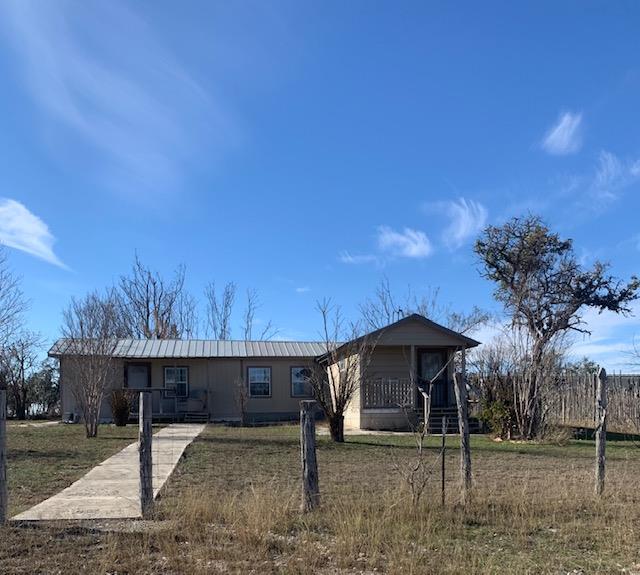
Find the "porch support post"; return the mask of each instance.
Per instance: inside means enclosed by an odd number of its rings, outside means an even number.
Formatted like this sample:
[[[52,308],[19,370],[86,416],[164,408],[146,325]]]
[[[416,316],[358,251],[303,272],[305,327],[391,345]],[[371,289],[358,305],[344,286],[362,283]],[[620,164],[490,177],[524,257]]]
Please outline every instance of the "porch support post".
[[[417,402],[417,395],[418,391],[417,384],[417,364],[416,349],[415,345],[410,345],[410,380],[412,384],[412,391],[411,396],[412,406],[415,407]]]
[[[466,346],[462,348],[461,367],[462,379],[465,384],[467,379],[466,374]]]

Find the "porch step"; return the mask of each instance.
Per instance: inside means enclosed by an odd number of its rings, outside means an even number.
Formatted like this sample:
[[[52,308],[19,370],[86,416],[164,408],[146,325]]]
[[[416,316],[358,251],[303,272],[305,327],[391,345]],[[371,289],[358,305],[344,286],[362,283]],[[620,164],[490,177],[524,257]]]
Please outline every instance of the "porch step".
[[[454,434],[459,432],[457,409],[453,407],[451,408],[432,408],[429,419],[428,430],[429,434],[440,434],[442,431],[443,418],[446,417],[446,434]],[[470,433],[479,433],[481,430],[480,422],[477,418],[469,417],[469,429]],[[418,420],[421,424],[423,421],[423,414],[419,414]]]
[[[208,419],[208,414],[199,412],[184,412],[184,423],[208,423],[209,417]]]

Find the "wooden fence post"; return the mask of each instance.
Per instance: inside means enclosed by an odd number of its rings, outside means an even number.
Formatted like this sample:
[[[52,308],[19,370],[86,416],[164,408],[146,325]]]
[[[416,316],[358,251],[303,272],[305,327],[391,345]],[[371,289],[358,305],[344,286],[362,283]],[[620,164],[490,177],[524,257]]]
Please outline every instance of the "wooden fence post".
[[[460,377],[454,372],[454,388],[456,397],[460,438],[460,466],[462,497],[462,502],[466,504],[468,500],[472,482],[471,460],[468,415],[468,401],[465,377],[466,366],[465,363],[465,350],[463,347],[462,354],[462,373]]]
[[[316,402],[312,400],[305,400],[300,402],[301,455],[302,471],[302,496],[301,511],[306,512],[310,511],[317,507],[320,501],[318,472],[316,454],[315,423],[315,408]]]
[[[596,431],[595,435],[596,451],[595,492],[598,496],[603,494],[605,483],[606,449],[607,398],[607,376],[604,368],[600,368],[597,374],[596,393]]]
[[[0,524],[6,523],[8,512],[8,496],[7,473],[7,452],[6,429],[6,389],[3,385],[0,389]]]
[[[442,429],[441,452],[441,504],[443,508],[445,505],[445,475],[446,467],[445,463],[446,449],[447,417],[445,414],[442,419]]]
[[[139,464],[140,486],[140,497],[142,517],[146,519],[150,516],[153,508],[153,501],[152,468],[152,397],[150,391],[141,391],[139,395]]]

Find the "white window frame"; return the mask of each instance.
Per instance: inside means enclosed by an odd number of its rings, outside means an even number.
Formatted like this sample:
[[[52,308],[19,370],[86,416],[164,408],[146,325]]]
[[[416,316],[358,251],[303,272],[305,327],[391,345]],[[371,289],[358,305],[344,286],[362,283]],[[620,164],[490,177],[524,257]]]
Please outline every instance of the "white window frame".
[[[177,398],[181,399],[189,397],[189,366],[164,366],[163,371],[164,397],[169,398]],[[185,370],[185,381],[176,381],[174,376],[174,381],[168,382],[167,374],[168,370]],[[179,385],[184,385],[185,394],[178,394],[177,391]]]
[[[272,398],[272,370],[271,366],[247,366],[247,384],[250,398]],[[268,376],[268,395],[264,394],[256,394],[252,393],[252,383],[263,385],[266,382],[262,381],[258,381],[252,382],[251,371],[255,369],[258,370],[267,370]]]
[[[312,392],[311,385],[308,380],[302,383],[308,387],[306,393],[298,394],[294,393],[294,370],[308,370],[310,373],[311,369],[307,366],[290,366],[290,393],[292,398],[308,398],[313,396]]]

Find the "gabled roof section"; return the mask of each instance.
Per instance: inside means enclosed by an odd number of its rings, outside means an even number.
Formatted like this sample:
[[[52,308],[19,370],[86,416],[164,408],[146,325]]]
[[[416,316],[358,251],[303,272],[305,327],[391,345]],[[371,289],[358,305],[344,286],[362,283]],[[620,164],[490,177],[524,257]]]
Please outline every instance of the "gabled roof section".
[[[327,350],[323,342],[271,341],[218,340],[132,339],[118,339],[114,345],[113,356],[124,359],[199,358],[257,358],[261,357],[270,358],[314,358]],[[59,339],[49,351],[49,356],[54,357],[77,354],[78,343],[63,339]]]
[[[336,347],[332,354],[340,354],[341,350],[346,350],[351,346],[357,346],[365,337],[373,345],[415,345],[419,347],[447,347],[452,348],[461,347],[470,348],[478,346],[480,342],[439,324],[419,314],[414,313],[388,325],[359,337]],[[316,360],[322,362],[329,360],[330,353],[325,353]],[[413,330],[411,324],[418,326],[418,331]]]
[[[364,336],[373,339],[379,339],[382,335],[393,331],[408,323],[415,322],[419,322],[427,328],[438,332],[454,341],[459,345],[469,348],[481,345],[481,342],[466,336],[461,333],[455,331],[433,321],[420,314],[414,313],[384,327],[374,331]]]

